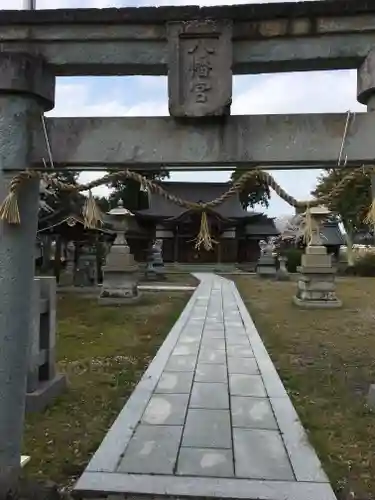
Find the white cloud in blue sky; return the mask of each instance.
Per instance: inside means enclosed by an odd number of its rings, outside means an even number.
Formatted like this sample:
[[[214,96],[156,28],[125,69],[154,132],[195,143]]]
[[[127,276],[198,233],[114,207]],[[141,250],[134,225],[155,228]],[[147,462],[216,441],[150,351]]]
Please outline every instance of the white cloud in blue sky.
[[[264,75],[238,76],[234,77],[232,114],[308,113],[356,111],[364,108],[356,102],[356,76],[355,71],[291,73]],[[50,113],[54,116],[145,116],[168,115],[167,88],[167,77],[141,77],[105,77],[59,78],[57,86],[56,108]],[[37,8],[43,9],[68,8],[97,8],[151,5],[180,5],[184,4],[205,5],[223,4],[223,2],[211,0],[197,1],[160,0],[156,3],[149,0],[37,0]],[[307,199],[314,186],[319,172],[310,170],[299,171],[278,171],[274,173],[276,179],[290,194],[299,199]],[[172,175],[171,179],[180,180],[225,181],[230,175],[224,172],[179,172]],[[292,212],[292,209],[275,195],[273,195],[268,213],[273,216]],[[0,9],[19,9],[23,7],[23,0],[0,0]],[[86,181],[98,175],[93,173],[84,173],[81,178]],[[236,0],[225,4],[254,3],[247,1]],[[274,3],[265,1],[261,2],[256,3]]]

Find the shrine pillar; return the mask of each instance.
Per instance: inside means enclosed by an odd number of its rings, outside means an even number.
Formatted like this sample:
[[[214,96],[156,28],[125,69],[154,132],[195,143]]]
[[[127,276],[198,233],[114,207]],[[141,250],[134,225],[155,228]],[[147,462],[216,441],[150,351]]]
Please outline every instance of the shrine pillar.
[[[21,447],[23,431],[30,330],[31,330],[31,307],[34,272],[35,242],[37,228],[39,199],[39,179],[27,180],[20,188],[18,199],[21,223],[15,226],[0,220],[0,416],[0,499],[4,498],[17,481],[20,469]],[[20,170],[29,170],[33,139],[38,130],[42,134],[41,113],[54,107],[55,79],[41,59],[30,54],[0,52],[0,198],[2,202],[7,195],[10,181]]]
[[[375,48],[373,48],[367,56],[357,72],[357,100],[362,104],[367,105],[367,111],[374,113],[375,111]],[[371,175],[372,193],[372,203],[375,203],[375,174]],[[375,242],[375,225],[373,228],[374,244]]]

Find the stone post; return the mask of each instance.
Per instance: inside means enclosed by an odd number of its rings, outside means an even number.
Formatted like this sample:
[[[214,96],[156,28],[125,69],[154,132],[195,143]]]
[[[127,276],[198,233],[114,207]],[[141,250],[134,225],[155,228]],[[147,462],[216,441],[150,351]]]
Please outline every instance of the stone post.
[[[367,106],[367,112],[375,112],[375,48],[373,48],[368,55],[358,70],[357,75],[357,100],[361,103]],[[375,200],[375,175],[371,175],[372,191],[372,199]],[[373,243],[375,244],[375,226],[373,230],[374,239]]]
[[[286,256],[280,255],[278,257],[279,264],[279,268],[277,271],[276,275],[276,279],[279,281],[289,281],[290,278],[289,273],[287,267],[287,262],[288,260]]]
[[[68,285],[72,286],[73,284],[74,286],[74,278],[76,269],[75,262],[75,256],[76,252],[75,243],[71,241],[69,241],[66,246],[66,258],[67,258],[65,271],[66,275],[68,278]]]
[[[10,225],[0,220],[0,418],[0,498],[5,497],[17,479],[20,468],[21,448],[23,432],[26,385],[29,345],[29,331],[31,327],[31,303],[33,288],[35,245],[31,244],[36,239],[39,197],[39,180],[28,180],[21,188],[18,199],[21,221],[21,225]],[[41,113],[53,108],[55,80],[42,60],[29,54],[0,52],[0,201],[4,199],[7,193],[10,180],[18,171],[30,168],[30,160],[33,136],[37,131],[42,133],[41,122]]]
[[[261,250],[261,254],[259,259],[257,263],[256,270],[258,276],[264,278],[275,278],[277,273],[276,264],[276,260],[273,254],[274,246],[268,242],[264,240],[259,241],[259,246]]]

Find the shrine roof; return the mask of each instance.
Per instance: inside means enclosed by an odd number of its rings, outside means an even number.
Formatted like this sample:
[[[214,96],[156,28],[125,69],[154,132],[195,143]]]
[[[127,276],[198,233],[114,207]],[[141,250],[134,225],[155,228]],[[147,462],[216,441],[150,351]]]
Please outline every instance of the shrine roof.
[[[345,239],[343,235],[337,222],[326,222],[322,224],[321,230],[323,245],[339,246],[345,244]]]
[[[174,195],[184,200],[197,203],[201,202],[206,203],[219,197],[227,191],[230,187],[232,183],[178,182],[169,181],[160,183],[164,189]],[[188,210],[180,207],[171,201],[156,193],[149,193],[149,208],[144,210],[138,211],[137,214],[155,218],[176,218]],[[256,212],[246,211],[242,206],[238,194],[235,194],[219,205],[211,210],[217,213],[221,218],[228,219],[247,219],[261,214]]]
[[[163,24],[169,21],[186,21],[196,19],[230,19],[234,21],[253,21],[277,18],[293,18],[325,15],[326,16],[334,15],[347,16],[375,12],[375,2],[371,0],[324,0],[310,1],[231,5],[201,7],[192,5],[184,6],[136,7],[97,9],[64,9],[38,10],[32,11],[28,10],[12,11],[8,10],[0,11],[0,24],[60,24],[70,23],[77,24]]]
[[[51,214],[39,219],[38,226],[38,234],[46,232],[52,232],[56,230],[62,226],[67,226],[71,228],[75,227],[77,225],[82,227],[82,231],[94,232],[98,232],[107,234],[111,234],[114,232],[107,229],[98,227],[96,228],[86,228],[83,218],[73,213],[68,213],[63,210],[59,211]]]
[[[248,224],[246,226],[245,232],[247,236],[262,236],[267,237],[276,236],[280,235],[280,231],[276,227],[273,220],[264,215],[256,218],[255,220]]]

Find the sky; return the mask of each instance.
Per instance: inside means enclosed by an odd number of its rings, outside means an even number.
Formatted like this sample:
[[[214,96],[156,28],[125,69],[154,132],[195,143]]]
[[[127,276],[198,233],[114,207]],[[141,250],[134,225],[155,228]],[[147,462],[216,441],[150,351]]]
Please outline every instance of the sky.
[[[363,111],[364,107],[356,101],[356,71],[326,71],[319,72],[284,73],[263,75],[234,76],[232,114],[322,113],[356,111]],[[58,78],[57,84],[55,108],[46,116],[159,116],[168,115],[167,77],[92,77]],[[223,5],[219,0],[159,0],[155,2],[151,0],[37,0],[37,9],[76,8],[95,8],[160,5]],[[288,193],[298,199],[308,199],[311,191],[315,186],[320,170],[306,170],[292,171],[274,171],[274,177]],[[205,172],[176,172],[171,174],[171,180],[200,181],[228,181],[230,173],[225,172]],[[293,209],[272,193],[269,209],[265,212],[274,217],[293,213]],[[24,0],[0,0],[0,9],[19,9],[24,7]],[[276,3],[275,0],[235,0],[224,4],[255,3]],[[85,172],[79,178],[84,182],[100,176],[97,172]],[[98,188],[95,194],[107,194],[106,188]]]

